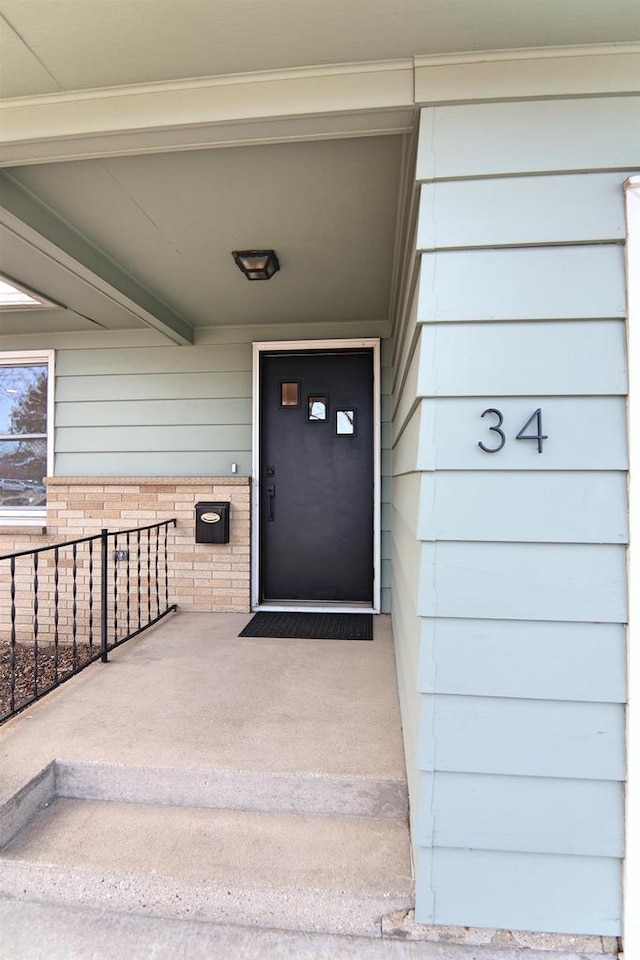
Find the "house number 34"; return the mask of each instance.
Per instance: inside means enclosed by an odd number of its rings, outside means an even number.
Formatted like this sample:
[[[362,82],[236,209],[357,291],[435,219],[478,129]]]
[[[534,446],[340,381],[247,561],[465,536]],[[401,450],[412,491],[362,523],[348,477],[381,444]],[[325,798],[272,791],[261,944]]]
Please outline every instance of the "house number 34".
[[[549,438],[543,433],[541,408],[537,408],[522,427],[515,437],[516,440],[527,440],[537,442],[538,451],[540,455],[543,451],[543,441]],[[506,436],[502,428],[504,420],[502,412],[495,408],[488,408],[481,414],[482,418],[489,416],[495,418],[496,422],[492,425],[488,426],[488,430],[494,434],[494,446],[488,446],[482,441],[478,441],[478,446],[486,453],[492,454],[501,451],[506,443]]]

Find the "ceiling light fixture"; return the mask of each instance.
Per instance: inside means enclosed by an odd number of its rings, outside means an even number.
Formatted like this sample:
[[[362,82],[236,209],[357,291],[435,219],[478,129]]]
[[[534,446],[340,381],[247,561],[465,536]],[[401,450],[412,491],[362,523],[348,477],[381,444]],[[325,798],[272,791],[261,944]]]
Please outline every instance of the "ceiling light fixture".
[[[232,251],[232,255],[237,265],[244,275],[250,280],[269,280],[280,268],[279,262],[275,250],[246,250],[242,251]]]

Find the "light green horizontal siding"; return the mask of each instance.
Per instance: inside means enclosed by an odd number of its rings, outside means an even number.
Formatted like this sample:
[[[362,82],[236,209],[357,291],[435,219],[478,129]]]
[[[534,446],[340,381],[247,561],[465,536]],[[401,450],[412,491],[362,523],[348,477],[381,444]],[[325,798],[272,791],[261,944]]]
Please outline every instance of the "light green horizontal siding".
[[[140,400],[133,402],[127,400],[59,402],[57,407],[56,424],[58,428],[109,427],[116,421],[124,427],[141,426],[158,423],[174,426],[204,424],[244,425],[251,420],[251,398],[183,399]]]
[[[534,395],[527,397],[506,397],[499,394],[494,396],[449,398],[422,401],[411,419],[419,421],[414,463],[418,469],[513,471],[626,470],[628,462],[626,440],[626,403],[624,397],[542,397]],[[543,442],[543,453],[539,455],[537,442],[514,439],[536,408],[541,408],[543,433],[549,438]],[[503,430],[508,440],[500,453],[490,454],[485,452],[477,445],[481,441],[490,448],[496,445],[497,435],[488,429],[497,422],[493,414],[482,417],[484,410],[491,407],[499,408],[503,415]]]
[[[422,543],[420,598],[417,611],[423,616],[501,619],[625,622],[627,613],[626,580],[626,549],[619,545],[449,542]]]
[[[523,320],[594,319],[624,317],[626,310],[624,252],[620,245],[587,245],[447,251],[423,254],[417,319],[426,322],[505,320]]]
[[[421,772],[410,781],[417,892],[416,919],[421,922],[614,935],[620,933],[623,821],[627,501],[625,290],[623,182],[640,162],[640,97],[598,98],[474,104],[427,108],[422,113],[416,179],[420,184],[416,261],[407,265],[407,291],[395,327],[392,451],[393,473],[394,632],[398,659],[404,666],[402,711],[415,727],[412,685],[420,691],[420,720],[406,744],[408,764]],[[537,407],[542,409],[543,451],[515,436]],[[502,411],[506,445],[498,454],[483,453],[477,442],[493,446],[495,418],[481,415],[490,406]],[[417,675],[407,676],[415,664],[415,615],[421,619]],[[417,293],[410,288],[418,264]]]
[[[418,738],[418,726],[421,700],[420,693],[416,680],[420,667],[419,665],[422,639],[422,620],[413,613],[409,604],[394,605],[394,612],[403,628],[403,636],[408,641],[402,646],[400,654],[403,668],[398,675],[404,680],[406,691],[411,694],[413,706],[410,726],[415,732],[413,746],[417,748]],[[411,582],[411,569],[406,557],[404,559],[401,551],[396,551],[397,542],[395,542],[392,557],[393,581],[394,591],[411,594],[414,590],[414,586]]]
[[[393,346],[393,371],[392,382],[394,407],[405,391],[404,384],[409,366],[412,360],[415,347],[415,338],[418,332],[417,318],[418,312],[418,302],[420,290],[418,281],[419,277],[419,258],[411,256],[406,281],[408,289],[402,298],[402,302],[405,308],[400,310],[394,331]]]
[[[435,457],[433,447],[430,443],[426,430],[422,429],[423,421],[423,411],[421,406],[416,406],[412,412],[399,435],[393,442],[393,476],[411,473],[421,469],[429,469],[428,463],[434,463]]]
[[[418,746],[421,736],[421,698],[417,684],[422,636],[422,622],[417,612],[420,581],[421,546],[416,536],[420,505],[420,476],[415,467],[415,449],[420,433],[420,409],[414,404],[419,366],[419,353],[412,353],[412,334],[416,324],[417,292],[411,303],[403,340],[396,351],[400,359],[400,366],[393,370],[394,392],[391,403],[392,415],[392,475],[390,519],[392,578],[392,614],[396,665],[410,800],[411,833],[418,831],[420,813],[423,807],[419,799],[421,792],[421,775],[416,760]]]
[[[506,322],[427,324],[422,327],[420,350],[416,353],[415,362],[419,364],[414,394],[421,396],[506,396],[625,395],[627,388],[625,325],[623,319],[613,320],[526,322]],[[414,383],[406,384],[410,390]]]
[[[584,934],[615,936],[619,934],[621,906],[620,861],[615,858],[433,848],[420,847],[416,865],[416,880],[419,890],[425,890],[425,896],[417,902],[415,917],[418,922],[427,923],[478,926],[574,934],[578,931]]]
[[[418,535],[423,541],[450,540],[498,542],[578,543],[626,543],[628,536],[626,501],[626,476],[625,472],[597,471],[438,471],[422,474],[420,493],[420,522]]]
[[[207,451],[182,451],[170,454],[165,451],[128,451],[126,455],[121,452],[73,452],[56,454],[55,474],[59,477],[135,476],[139,477],[188,476],[228,476],[231,472],[231,464],[236,463],[238,476],[250,476],[252,468],[251,450]]]
[[[127,374],[151,375],[169,373],[186,373],[190,374],[241,371],[251,368],[252,352],[250,343],[227,343],[219,347],[212,345],[183,346],[176,349],[169,346],[148,347],[143,352],[125,348],[81,349],[60,352],[56,373],[61,377],[76,374],[80,371],[85,375],[103,376],[106,370],[116,370],[120,375]]]
[[[251,398],[251,374],[249,370],[238,372],[216,372],[215,377],[208,373],[152,374],[134,374],[122,375],[105,366],[101,375],[85,376],[78,367],[78,373],[56,378],[56,397],[58,405],[66,403],[74,404],[86,401],[106,401],[169,400],[227,398]],[[183,347],[178,349],[191,351],[191,348]],[[57,357],[63,352],[58,350]]]
[[[418,767],[424,771],[441,771],[622,781],[625,776],[624,732],[625,714],[621,704],[550,701],[424,694],[421,703],[423,736],[418,746]]]
[[[422,111],[417,166],[417,179],[422,180],[568,171],[597,171],[636,168],[640,155],[640,96],[475,104],[426,108]]]
[[[421,473],[410,473],[404,475],[394,476],[392,484],[392,503],[391,508],[397,521],[408,531],[414,540],[420,539],[415,535],[422,524],[421,517],[425,509],[423,498],[423,485],[425,478]]]
[[[224,426],[204,424],[174,426],[170,424],[149,424],[143,427],[114,425],[94,428],[84,427],[61,429],[57,431],[56,449],[58,453],[89,452],[124,454],[128,452],[165,452],[169,458],[180,452],[193,451],[233,451],[239,449],[251,449],[251,424]]]
[[[407,557],[395,535],[392,545],[392,606],[396,669],[399,697],[402,713],[402,729],[404,741],[409,793],[412,800],[410,805],[411,829],[416,830],[421,806],[417,803],[421,774],[415,761],[420,734],[421,696],[417,688],[416,680],[419,664],[422,624],[410,600],[412,589],[406,579],[410,571],[407,566]]]
[[[623,183],[632,171],[589,175],[575,174],[522,178],[436,181],[423,184],[421,188],[417,248],[422,250],[492,246],[623,241],[626,234]]]
[[[415,617],[419,600],[420,582],[422,563],[423,547],[416,539],[410,521],[406,523],[397,515],[392,504],[393,556],[394,576],[401,580],[403,596]]]
[[[620,782],[536,777],[492,776],[485,774],[451,773],[422,774],[425,789],[431,793],[430,814],[417,826],[416,841],[421,844],[445,848],[471,848],[479,850],[563,854],[605,857],[622,857],[624,844],[622,818],[624,791]]]
[[[626,699],[626,679],[625,632],[622,624],[616,623],[525,620],[444,618],[424,618],[420,661],[416,683],[421,692],[454,695],[587,702],[624,703]]]
[[[396,384],[392,404],[393,415],[392,419],[393,433],[394,439],[407,425],[407,420],[412,414],[416,404],[416,400],[419,395],[418,387],[421,370],[423,362],[418,343],[418,348],[414,350],[411,356],[407,358],[407,366],[400,382]],[[420,335],[424,335],[423,329],[419,327]]]

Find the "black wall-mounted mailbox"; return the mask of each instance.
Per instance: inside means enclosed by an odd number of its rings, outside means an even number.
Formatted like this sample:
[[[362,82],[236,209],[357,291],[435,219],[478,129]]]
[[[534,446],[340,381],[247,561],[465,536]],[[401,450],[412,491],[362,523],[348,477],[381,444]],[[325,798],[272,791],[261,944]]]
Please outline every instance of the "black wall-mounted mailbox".
[[[230,502],[198,502],[195,507],[196,514],[195,523],[195,538],[197,543],[211,543],[220,544],[229,542],[229,530]]]

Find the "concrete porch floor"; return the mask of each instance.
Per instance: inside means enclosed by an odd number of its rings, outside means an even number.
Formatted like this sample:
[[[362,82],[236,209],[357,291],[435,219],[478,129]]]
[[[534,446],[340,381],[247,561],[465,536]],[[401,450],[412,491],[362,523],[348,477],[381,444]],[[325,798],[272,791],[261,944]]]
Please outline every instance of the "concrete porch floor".
[[[405,781],[405,771],[396,688],[390,621],[386,616],[375,617],[375,641],[326,641],[238,638],[238,633],[251,617],[246,614],[215,614],[178,612],[110,654],[109,665],[95,664],[0,728],[0,803],[53,758],[124,765],[278,773],[297,773]]]
[[[3,726],[0,732],[0,803],[4,810],[0,832],[0,913],[4,910],[1,937],[14,936],[2,956],[22,956],[39,923],[50,932],[64,914],[67,927],[74,910],[112,911],[110,929],[124,913],[135,926],[145,914],[171,922],[197,920],[327,934],[376,937],[381,915],[412,903],[405,775],[389,617],[377,617],[374,642],[255,639],[237,637],[249,615],[178,612],[110,654],[109,664],[96,663]],[[20,941],[20,916],[24,918],[25,942]]]
[[[0,956],[9,960],[99,960],[127,956],[135,960],[174,958],[335,958],[339,960],[516,960],[521,950],[404,940],[383,917],[401,916],[413,904],[405,773],[390,619],[376,616],[373,642],[258,639],[237,637],[250,615],[178,612],[111,654],[109,665],[97,663],[0,728]],[[545,951],[528,950],[528,960],[553,956]]]

